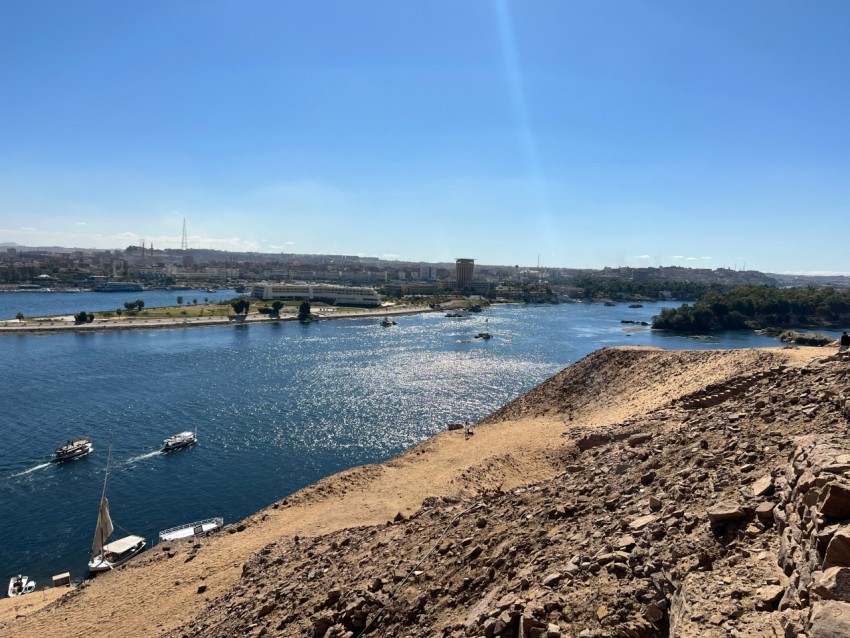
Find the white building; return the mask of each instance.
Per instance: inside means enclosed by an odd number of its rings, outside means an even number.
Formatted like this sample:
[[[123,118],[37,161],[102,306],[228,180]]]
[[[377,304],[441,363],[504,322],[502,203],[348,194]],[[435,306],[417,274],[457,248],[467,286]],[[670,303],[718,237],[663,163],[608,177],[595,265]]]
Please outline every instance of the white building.
[[[376,290],[366,287],[350,287],[327,284],[294,283],[290,284],[261,282],[253,285],[251,295],[256,298],[266,300],[319,301],[335,305],[368,306],[377,306],[381,305],[381,299]]]

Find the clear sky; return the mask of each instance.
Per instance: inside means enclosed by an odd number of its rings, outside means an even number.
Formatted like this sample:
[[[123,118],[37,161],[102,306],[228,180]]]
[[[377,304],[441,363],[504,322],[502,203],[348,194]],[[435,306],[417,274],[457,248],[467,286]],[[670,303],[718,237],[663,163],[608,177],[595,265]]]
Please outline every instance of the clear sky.
[[[179,247],[185,217],[190,247],[270,252],[358,254],[415,261],[446,261],[470,256],[480,263],[581,267],[660,265],[744,268],[778,272],[850,272],[850,2],[836,1],[687,0],[337,0],[180,0],[129,2],[74,0],[7,1],[0,4],[0,243],[109,248],[152,242],[155,248]]]

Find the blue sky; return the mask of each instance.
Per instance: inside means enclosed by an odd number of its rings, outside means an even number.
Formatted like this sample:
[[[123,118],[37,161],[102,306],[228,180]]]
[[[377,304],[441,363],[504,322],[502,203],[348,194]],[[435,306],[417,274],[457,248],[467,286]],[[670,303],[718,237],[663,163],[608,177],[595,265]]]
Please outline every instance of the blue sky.
[[[850,236],[850,85],[848,81],[850,4],[845,2],[624,0],[484,0],[232,1],[105,2],[43,0],[0,4],[0,242],[106,248],[153,242],[156,248],[179,247],[185,217],[190,247],[270,252],[358,254],[415,261],[447,261],[470,256],[482,263],[584,267],[659,265],[747,268],[778,272],[847,272]]]

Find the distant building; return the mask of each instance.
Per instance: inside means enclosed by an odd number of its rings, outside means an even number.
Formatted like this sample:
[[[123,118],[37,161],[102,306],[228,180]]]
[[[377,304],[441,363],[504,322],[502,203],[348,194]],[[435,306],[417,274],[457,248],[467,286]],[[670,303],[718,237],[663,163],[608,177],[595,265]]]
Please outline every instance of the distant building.
[[[419,276],[420,281],[438,281],[438,271],[436,266],[426,265],[420,265]]]
[[[457,289],[462,290],[469,287],[473,279],[474,263],[474,259],[462,258],[456,259],[456,273]]]
[[[261,282],[253,285],[251,295],[256,298],[264,300],[319,301],[335,305],[368,306],[377,306],[381,305],[381,299],[376,290],[366,287],[351,287],[323,284],[293,283],[289,284]]]

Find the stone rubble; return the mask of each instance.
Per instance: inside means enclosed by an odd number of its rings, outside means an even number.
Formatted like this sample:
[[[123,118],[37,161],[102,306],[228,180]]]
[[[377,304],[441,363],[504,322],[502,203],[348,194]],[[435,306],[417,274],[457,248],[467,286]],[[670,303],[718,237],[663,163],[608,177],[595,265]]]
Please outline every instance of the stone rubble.
[[[555,479],[504,492],[494,487],[467,498],[430,497],[412,517],[399,516],[382,526],[350,528],[318,538],[282,538],[255,555],[244,567],[240,586],[209,603],[194,621],[169,634],[174,637],[299,636],[314,638],[354,638],[360,635],[459,638],[566,638],[725,637],[829,638],[850,634],[850,359],[833,355],[799,368],[775,365],[766,357],[764,370],[743,370],[741,375],[674,399],[646,415],[590,431],[573,422],[566,435],[576,441],[575,452]],[[524,398],[525,406],[507,405],[502,416],[517,415],[549,392],[547,414],[556,395],[565,414],[577,399],[544,384]],[[581,385],[593,366],[580,365],[571,382]],[[604,353],[600,357],[623,356],[631,366],[633,355]]]

